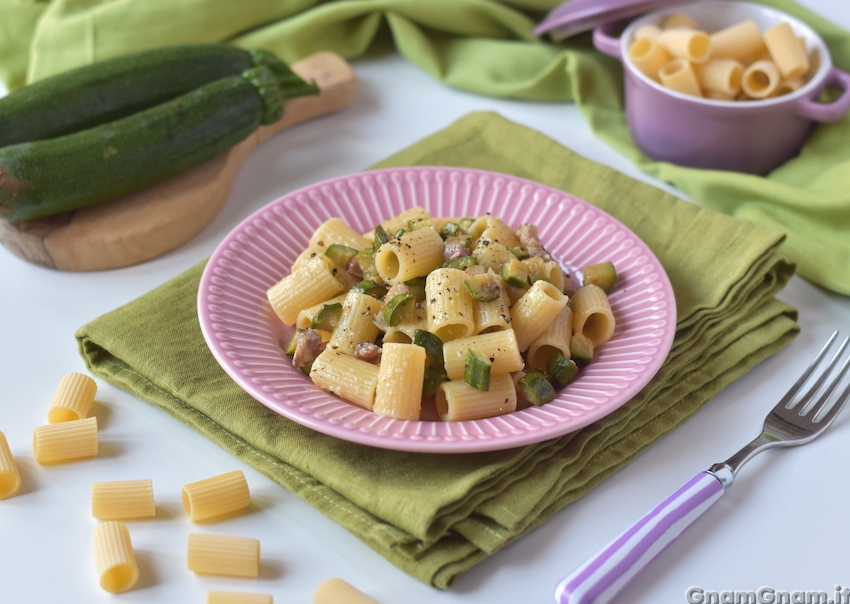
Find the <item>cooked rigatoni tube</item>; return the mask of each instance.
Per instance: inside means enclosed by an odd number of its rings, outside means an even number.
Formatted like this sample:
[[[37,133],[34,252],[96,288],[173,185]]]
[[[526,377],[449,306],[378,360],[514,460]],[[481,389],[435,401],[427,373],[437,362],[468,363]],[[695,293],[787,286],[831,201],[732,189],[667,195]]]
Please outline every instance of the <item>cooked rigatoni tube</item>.
[[[309,261],[319,256],[324,256],[327,250],[327,246],[314,245],[310,245],[296,258],[291,267],[290,272],[293,273],[300,268],[304,267]]]
[[[707,61],[711,54],[711,40],[706,32],[690,29],[677,28],[663,31],[657,40],[658,44],[672,56],[694,63],[701,63]]]
[[[511,307],[512,327],[515,332],[519,350],[523,353],[530,345],[546,328],[568,302],[568,298],[560,291],[550,283],[543,281],[536,281],[522,297]]]
[[[187,560],[189,570],[199,574],[224,576],[255,577],[259,576],[260,543],[257,539],[245,537],[195,533],[190,533],[188,537]]]
[[[779,70],[771,61],[763,60],[754,63],[747,67],[742,76],[742,90],[749,97],[755,99],[764,99],[773,95],[781,82],[781,76]]]
[[[579,289],[570,300],[570,304],[574,317],[573,334],[581,334],[591,340],[596,349],[610,339],[615,329],[615,320],[606,294],[601,288],[593,284],[589,284]]]
[[[474,239],[480,239],[499,243],[507,247],[517,247],[521,245],[514,229],[509,226],[496,216],[486,214],[474,220],[467,231],[470,236]]]
[[[250,503],[250,492],[244,474],[241,470],[237,470],[184,485],[182,489],[182,502],[185,513],[194,522],[229,514],[246,509]]]
[[[809,70],[809,63],[806,51],[801,46],[789,22],[782,22],[765,31],[763,37],[774,63],[784,79],[793,79],[803,75]]]
[[[473,300],[464,283],[468,276],[466,272],[458,269],[450,268],[438,268],[429,274],[426,279],[426,306],[428,329],[444,342],[471,335],[475,329]]]
[[[317,387],[370,410],[373,408],[379,368],[375,365],[331,349],[327,348],[314,360],[309,376]]]
[[[462,379],[443,382],[437,390],[436,397],[437,412],[443,421],[462,421],[486,418],[513,412],[516,408],[517,401],[514,383],[510,374],[492,375],[489,390],[481,391],[469,385]]]
[[[308,308],[301,309],[298,314],[296,319],[295,326],[298,329],[305,329],[310,328],[314,317],[327,305],[339,304],[342,305],[346,298],[346,294],[342,294],[318,303]]]
[[[731,59],[743,61],[753,56],[765,48],[764,40],[758,26],[751,20],[746,20],[710,34],[712,52],[711,59]]]
[[[665,16],[662,20],[660,26],[662,30],[681,28],[690,29],[696,29],[698,26],[697,22],[691,18],[679,12],[675,12]]]
[[[344,245],[359,250],[364,249],[371,246],[371,242],[362,235],[350,227],[345,221],[337,217],[329,219],[319,226],[310,238],[309,244],[312,246],[319,246],[326,247],[332,244],[337,244]]]
[[[690,62],[683,59],[676,59],[666,64],[659,72],[659,77],[662,85],[672,90],[685,94],[693,96],[702,97],[702,92],[695,72]]]
[[[247,592],[236,592],[208,591],[206,598],[206,604],[273,604],[273,596],[270,594]]]
[[[95,564],[101,588],[110,593],[120,593],[129,590],[137,581],[139,572],[128,528],[122,522],[109,521],[96,527],[93,534],[92,542]]]
[[[546,261],[544,264],[544,272],[548,281],[554,286],[564,293],[567,281],[567,278],[559,264],[555,261]]]
[[[381,308],[381,302],[370,295],[351,290],[345,297],[342,303],[342,312],[340,320],[335,328],[328,344],[329,349],[349,355],[353,355],[356,345],[365,342],[374,342],[380,331],[373,321]]]
[[[704,92],[709,93],[719,93],[733,98],[741,91],[741,87],[744,68],[740,62],[730,59],[712,60],[694,67],[699,82]]]
[[[489,359],[492,365],[491,374],[495,375],[519,371],[525,366],[519,348],[516,335],[513,329],[508,329],[462,338],[443,343],[443,356],[446,373],[451,380],[463,380],[467,353],[471,349]]]
[[[574,322],[572,310],[568,304],[562,309],[544,332],[533,341],[529,347],[527,353],[528,365],[533,368],[544,370],[550,358],[560,351],[566,359],[570,359],[570,344]]]
[[[96,482],[91,484],[91,508],[93,517],[102,520],[136,519],[151,518],[155,516],[155,504],[152,483],[152,479],[133,480],[104,482]]]
[[[8,498],[12,496],[19,490],[21,483],[21,477],[7,440],[4,434],[0,431],[0,500]]]
[[[414,206],[385,221],[381,225],[387,233],[394,233],[401,229],[409,230],[411,226],[416,227],[428,222],[431,218],[430,214],[423,208],[419,206]]]
[[[636,67],[643,73],[655,81],[659,81],[659,70],[672,59],[665,49],[658,43],[656,39],[646,37],[637,39],[629,46],[628,53],[630,58]]]
[[[443,240],[435,229],[428,227],[424,227],[417,230],[404,232],[398,239],[392,239],[381,245],[375,253],[375,265],[378,273],[384,281],[391,285],[413,279],[417,277],[423,277],[443,264]]]
[[[33,436],[33,452],[35,460],[40,464],[66,461],[76,459],[95,457],[98,453],[98,437],[97,420],[94,416],[88,418],[40,426],[35,429]]]
[[[478,241],[472,251],[472,255],[481,266],[498,274],[501,270],[502,265],[517,257],[504,245],[498,242],[483,239]]]
[[[313,595],[313,604],[380,604],[366,595],[347,582],[339,578],[329,578],[318,586]]]
[[[87,417],[97,391],[97,385],[91,377],[78,373],[68,373],[61,379],[48,410],[47,417],[49,424],[82,419]]]
[[[268,290],[267,297],[273,309],[279,318],[287,325],[294,325],[301,309],[323,302],[341,293],[346,288],[336,276],[337,270],[327,256],[321,255],[313,258],[297,270],[284,278]]]
[[[473,300],[474,310],[474,334],[479,334],[505,330],[509,329],[511,320],[510,311],[510,301],[503,281],[500,277],[496,277],[501,285],[499,296],[495,300],[487,301]]]
[[[424,348],[415,344],[385,343],[382,352],[374,403],[372,411],[381,415],[403,420],[419,420],[426,353]]]

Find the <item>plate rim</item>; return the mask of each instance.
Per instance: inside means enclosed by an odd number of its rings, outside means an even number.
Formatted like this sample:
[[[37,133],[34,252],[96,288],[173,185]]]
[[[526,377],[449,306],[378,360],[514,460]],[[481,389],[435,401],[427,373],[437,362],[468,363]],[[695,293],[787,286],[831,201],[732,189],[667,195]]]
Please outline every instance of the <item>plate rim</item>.
[[[669,355],[676,333],[677,312],[674,292],[666,270],[654,253],[642,239],[618,219],[602,209],[570,193],[549,185],[515,175],[488,170],[455,166],[424,165],[420,166],[402,166],[348,173],[304,186],[283,195],[257,209],[241,221],[219,242],[204,268],[197,292],[196,305],[200,327],[206,346],[222,369],[243,391],[272,411],[294,422],[325,435],[371,447],[399,451],[438,454],[473,453],[511,449],[548,441],[577,431],[609,415],[627,403],[655,377]],[[561,423],[570,429],[562,431],[525,432],[521,437],[497,438],[447,441],[443,439],[438,442],[422,437],[416,440],[409,438],[383,438],[377,443],[375,433],[345,428],[341,430],[326,420],[320,420],[310,415],[300,415],[287,412],[286,408],[269,400],[259,386],[243,378],[216,343],[210,314],[204,303],[204,295],[210,287],[213,269],[232,241],[252,223],[278,205],[285,204],[310,191],[325,187],[333,187],[338,182],[354,178],[377,177],[382,174],[432,172],[438,171],[456,172],[512,180],[565,197],[600,213],[634,238],[650,256],[661,276],[661,285],[670,302],[661,343],[658,348],[664,351],[656,356],[657,362],[627,389],[628,394],[621,395],[622,400],[614,406],[607,406],[604,413],[592,414],[592,419],[577,424]],[[484,420],[467,420],[453,423],[474,425]],[[372,413],[352,403],[338,399],[363,412]],[[423,425],[445,423],[421,419]],[[318,388],[310,382],[309,387]]]

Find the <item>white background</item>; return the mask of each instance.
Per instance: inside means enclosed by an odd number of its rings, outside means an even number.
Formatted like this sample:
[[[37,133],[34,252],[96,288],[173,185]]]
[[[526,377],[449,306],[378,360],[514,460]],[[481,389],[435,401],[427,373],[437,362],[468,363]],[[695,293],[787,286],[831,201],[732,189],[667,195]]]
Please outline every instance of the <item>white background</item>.
[[[302,501],[152,405],[100,381],[95,411],[100,425],[101,452],[97,459],[48,467],[37,466],[31,455],[32,428],[45,422],[46,409],[62,374],[85,370],[73,336],[78,327],[143,294],[210,255],[220,240],[242,219],[282,194],[324,179],[361,170],[475,110],[494,110],[513,121],[533,127],[585,156],[661,187],[596,138],[575,106],[499,100],[448,89],[396,55],[352,62],[360,82],[359,96],[350,108],[282,133],[254,153],[241,170],[225,209],[201,234],[177,250],[136,267],[94,273],[68,273],[31,266],[0,247],[0,427],[7,436],[24,478],[20,494],[0,504],[0,602],[203,602],[207,589],[271,592],[278,604],[310,602],[313,589],[329,576],[341,576],[383,604],[550,602],[556,581],[696,473],[729,456],[758,433],[763,418],[834,328],[850,328],[850,301],[796,278],[778,297],[800,309],[802,332],[793,344],[726,389],[696,415],[582,499],[561,511],[543,526],[461,576],[450,591],[440,592],[410,577]],[[835,584],[850,585],[850,413],[845,412],[825,436],[803,448],[763,454],[748,464],[726,496],[630,586],[617,603],[684,603],[686,587],[696,585],[708,590],[754,590],[766,584],[784,590],[822,590],[832,594]],[[179,495],[182,484],[238,468],[247,475],[253,502],[247,514],[202,530],[260,538],[262,545],[262,576],[255,580],[201,578],[185,569],[186,534],[194,529],[182,512]],[[98,589],[91,553],[90,482],[152,477],[157,501],[157,519],[129,524],[142,575],[134,590],[114,597]],[[849,0],[803,0],[801,4],[850,29]]]

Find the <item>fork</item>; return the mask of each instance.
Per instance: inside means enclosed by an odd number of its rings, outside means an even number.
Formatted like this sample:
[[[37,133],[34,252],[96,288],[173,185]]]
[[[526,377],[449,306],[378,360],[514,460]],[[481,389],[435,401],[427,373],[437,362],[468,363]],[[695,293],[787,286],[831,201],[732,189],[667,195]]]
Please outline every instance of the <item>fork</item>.
[[[795,446],[808,443],[825,431],[834,420],[850,395],[850,384],[842,390],[830,408],[826,408],[850,365],[850,355],[843,363],[816,403],[811,403],[822,389],[828,377],[833,373],[850,341],[850,336],[843,341],[827,366],[807,389],[802,391],[838,336],[835,331],[808,367],[767,416],[760,435],[724,462],[712,465],[708,470],[698,474],[612,541],[586,562],[558,583],[554,594],[557,604],[605,604],[618,594],[631,580],[720,498],[731,484],[742,466],[755,455],[770,448]]]

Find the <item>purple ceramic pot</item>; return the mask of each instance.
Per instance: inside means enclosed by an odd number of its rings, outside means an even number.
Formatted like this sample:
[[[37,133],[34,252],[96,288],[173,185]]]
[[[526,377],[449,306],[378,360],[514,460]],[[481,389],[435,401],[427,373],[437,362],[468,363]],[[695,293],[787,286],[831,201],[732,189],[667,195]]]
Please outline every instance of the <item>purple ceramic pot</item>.
[[[619,37],[612,36],[610,25],[594,29],[594,43],[597,49],[623,61],[625,73],[625,100],[628,125],[635,143],[648,155],[654,159],[697,168],[739,171],[764,175],[797,154],[815,122],[827,122],[839,120],[850,110],[850,74],[833,67],[829,51],[822,39],[807,25],[790,16],[765,6],[743,2],[711,0],[651,13],[632,22]],[[762,32],[780,22],[787,21],[804,40],[809,51],[819,57],[818,69],[804,86],[790,94],[758,101],[721,101],[690,96],[665,88],[642,73],[633,65],[627,51],[636,29],[645,24],[657,24],[670,12],[678,12],[693,18],[702,29],[711,32],[750,19],[754,21]],[[826,86],[834,86],[844,90],[839,98],[826,105],[815,101]]]

